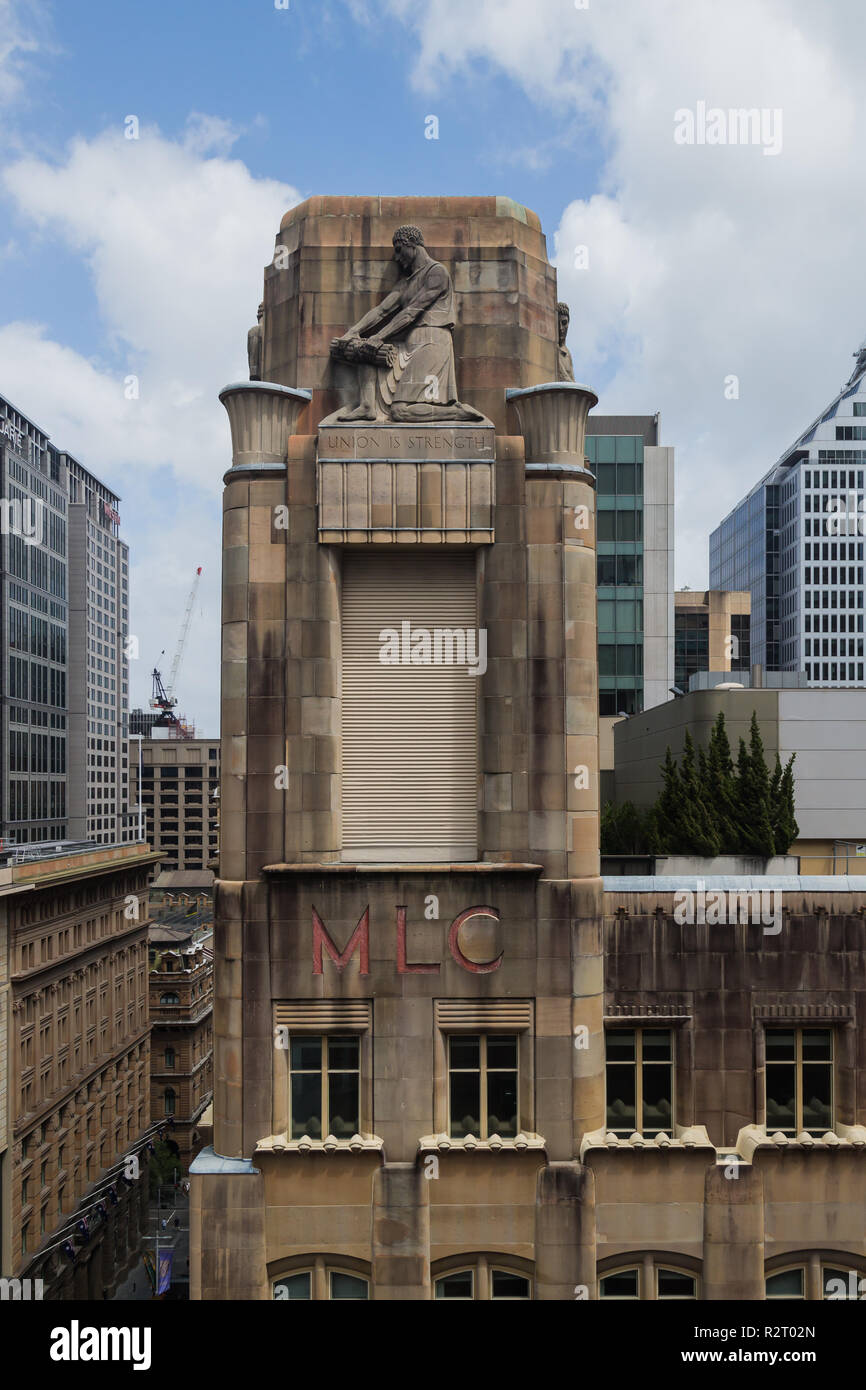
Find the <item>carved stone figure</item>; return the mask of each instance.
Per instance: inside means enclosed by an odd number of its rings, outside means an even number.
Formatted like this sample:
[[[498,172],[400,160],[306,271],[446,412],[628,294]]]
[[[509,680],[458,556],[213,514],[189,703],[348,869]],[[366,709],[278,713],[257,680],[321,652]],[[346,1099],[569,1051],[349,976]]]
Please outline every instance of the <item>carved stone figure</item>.
[[[258,306],[257,319],[257,324],[250,329],[248,335],[248,348],[249,380],[254,381],[262,380],[263,334],[263,327],[262,322],[264,311],[264,302]]]
[[[415,226],[400,227],[393,235],[394,256],[402,275],[397,287],[341,337],[331,341],[331,358],[354,369],[357,384],[356,403],[341,409],[321,424],[382,421],[436,423],[468,422],[489,424],[480,412],[458,401],[453,341],[456,314],[454,290],[448,268],[432,259],[426,249],[422,232]]]
[[[572,357],[570,352],[566,345],[566,341],[570,320],[570,310],[568,305],[560,301],[557,305],[558,329],[558,373],[557,380],[563,382],[574,382],[575,378]]]

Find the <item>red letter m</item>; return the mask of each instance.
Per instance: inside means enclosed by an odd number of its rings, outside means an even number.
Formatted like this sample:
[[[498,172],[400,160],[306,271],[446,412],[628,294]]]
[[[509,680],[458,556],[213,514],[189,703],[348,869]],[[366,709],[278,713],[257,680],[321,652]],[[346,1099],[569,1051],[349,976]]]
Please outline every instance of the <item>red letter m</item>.
[[[322,950],[323,946],[339,971],[342,972],[358,945],[360,945],[360,974],[364,976],[369,975],[369,906],[365,909],[344,951],[340,953],[330,937],[314,906],[312,910],[313,926],[313,953],[314,975],[323,975],[323,961]]]

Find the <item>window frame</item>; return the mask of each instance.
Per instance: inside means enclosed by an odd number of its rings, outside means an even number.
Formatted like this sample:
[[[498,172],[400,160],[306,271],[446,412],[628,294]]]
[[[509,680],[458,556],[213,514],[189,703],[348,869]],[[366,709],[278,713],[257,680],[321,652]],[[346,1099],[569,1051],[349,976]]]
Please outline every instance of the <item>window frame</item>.
[[[279,1262],[268,1271],[271,1301],[371,1301],[373,1296],[372,1285],[372,1269],[369,1263],[348,1256],[325,1252],[295,1256]],[[366,1284],[367,1298],[353,1300],[333,1299],[331,1295],[332,1283],[331,1276],[336,1273],[362,1280]],[[310,1274],[310,1300],[291,1300],[275,1299],[275,1288],[282,1280],[291,1278],[301,1274]]]
[[[308,1069],[293,1069],[291,1061],[291,1050],[293,1038],[300,1038],[309,1043],[314,1037],[320,1040],[320,1063],[321,1093],[322,1133],[317,1137],[321,1141],[333,1136],[330,1127],[330,1093],[329,1080],[331,1073],[343,1075],[355,1075],[357,1079],[357,1107],[358,1125],[354,1133],[360,1134],[364,1133],[363,1090],[362,1082],[363,1062],[362,1038],[358,1031],[346,1029],[321,1032],[310,1029],[290,1030],[288,1036],[287,1061],[288,1085],[287,1105],[288,1117],[287,1133],[292,1142],[298,1142],[302,1136],[293,1137],[292,1090],[292,1078],[296,1075],[316,1075]],[[330,1040],[341,1039],[357,1039],[358,1051],[358,1064],[356,1069],[330,1068],[328,1064]],[[339,1142],[347,1142],[352,1136],[340,1136]]]
[[[517,1037],[518,1135],[535,1133],[535,1016],[534,1001],[525,999],[458,1001],[448,998],[434,1000],[434,1133],[450,1136],[450,1039],[452,1035],[496,1034]],[[504,1005],[509,1009],[509,1017],[502,1022],[495,1014]],[[454,1004],[459,1004],[462,1016],[458,1019],[450,1016]],[[514,1143],[511,1137],[501,1137],[505,1147]],[[488,1142],[475,1135],[480,1144]],[[461,1144],[463,1140],[455,1139],[453,1143]]]
[[[774,1021],[763,1024],[763,1111],[764,1125],[768,1133],[782,1133],[793,1139],[803,1132],[819,1138],[825,1133],[834,1132],[837,1121],[837,1101],[838,1093],[837,1070],[839,1055],[837,1032],[831,1024],[818,1020],[814,1022],[792,1021]],[[819,1131],[815,1129],[807,1129],[803,1121],[804,1066],[821,1066],[830,1068],[830,1124]],[[768,1082],[771,1069],[791,1065],[795,1068],[794,1126],[791,1130],[770,1124],[768,1117]],[[830,1039],[830,1061],[811,1062],[803,1060],[803,1033],[807,1032],[826,1032]],[[768,1056],[767,1039],[769,1033],[793,1032],[795,1045],[793,1061],[770,1060]]]
[[[486,1141],[493,1137],[487,1132],[489,1103],[488,1096],[488,1075],[490,1071],[514,1073],[517,1108],[515,1135],[498,1135],[504,1140],[514,1140],[521,1131],[520,1120],[520,1038],[518,1032],[496,1029],[463,1032],[459,1030],[449,1032],[446,1039],[447,1055],[447,1132],[449,1138],[463,1138],[469,1136],[454,1136],[452,1130],[451,1097],[451,1079],[454,1072],[479,1075],[479,1133],[474,1135],[475,1139]],[[500,1040],[513,1037],[515,1046],[515,1068],[489,1068],[487,1061],[488,1040],[491,1036]],[[479,1038],[479,1068],[452,1068],[451,1061],[452,1040],[458,1038],[464,1041],[474,1037]]]
[[[641,1023],[612,1020],[605,1023],[605,1132],[627,1137],[634,1133],[649,1138],[656,1138],[660,1135],[667,1135],[673,1139],[678,1121],[677,1086],[677,1029],[671,1024],[659,1026],[653,1022]],[[671,1109],[670,1126],[647,1132],[643,1126],[643,1069],[645,1065],[669,1068]],[[608,1120],[608,1076],[609,1068],[621,1070],[632,1067],[635,1083],[635,1124],[633,1128],[611,1126]],[[635,1036],[635,1055],[631,1061],[609,1060],[607,1048],[607,1035],[616,1032],[632,1032]],[[670,1059],[664,1062],[645,1062],[643,1055],[643,1035],[648,1032],[668,1034],[670,1041]]]
[[[431,1267],[430,1297],[432,1301],[454,1302],[461,1301],[509,1301],[530,1302],[536,1300],[534,1263],[519,1256],[492,1251],[480,1251],[451,1256],[435,1262]],[[465,1272],[471,1273],[472,1281],[472,1293],[470,1298],[439,1299],[436,1295],[437,1285],[446,1278]],[[493,1273],[504,1273],[525,1280],[528,1286],[527,1298],[493,1297]]]
[[[676,1252],[660,1251],[635,1252],[632,1256],[612,1256],[600,1262],[597,1269],[597,1300],[606,1302],[611,1301],[702,1301],[702,1269],[699,1261]],[[602,1295],[602,1283],[607,1277],[633,1272],[638,1275],[637,1296],[621,1295]],[[693,1296],[659,1294],[659,1275],[664,1272],[674,1273],[689,1279],[693,1282],[694,1292]]]

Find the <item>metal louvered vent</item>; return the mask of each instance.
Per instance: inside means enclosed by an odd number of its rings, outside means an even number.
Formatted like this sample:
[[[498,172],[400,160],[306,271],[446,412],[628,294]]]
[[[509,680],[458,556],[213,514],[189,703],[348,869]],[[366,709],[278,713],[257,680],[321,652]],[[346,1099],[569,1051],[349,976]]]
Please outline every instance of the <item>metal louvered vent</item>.
[[[296,1002],[274,1002],[274,1025],[298,1029],[312,1029],[325,1031],[330,1028],[350,1028],[362,1031],[370,1028],[372,1020],[372,1000],[335,999],[322,999]]]
[[[477,703],[479,678],[465,661],[457,665],[461,639],[470,634],[465,651],[478,654],[475,555],[361,555],[345,556],[342,592],[342,844],[344,859],[362,862],[426,862],[473,861],[477,856]],[[400,655],[410,655],[410,633],[440,633],[439,657],[453,656],[454,663],[385,664],[382,660],[384,631],[400,634]]]
[[[532,1027],[532,1001],[503,999],[485,1000],[466,999],[462,1000],[435,1000],[435,1026],[440,1029],[459,1028],[511,1027],[515,1029],[528,1029]]]

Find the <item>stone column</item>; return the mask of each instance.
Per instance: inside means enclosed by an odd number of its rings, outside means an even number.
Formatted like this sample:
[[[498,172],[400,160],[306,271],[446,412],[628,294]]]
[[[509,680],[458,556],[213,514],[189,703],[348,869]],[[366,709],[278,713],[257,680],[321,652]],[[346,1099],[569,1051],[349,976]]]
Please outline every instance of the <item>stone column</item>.
[[[518,416],[526,453],[526,511],[529,609],[528,644],[532,722],[530,742],[530,855],[541,860],[550,878],[596,877],[599,872],[599,804],[595,504],[595,481],[584,459],[586,418],[597,398],[590,389],[570,383],[553,383],[506,393]]]
[[[596,1258],[594,1172],[577,1162],[553,1163],[539,1170],[536,1211],[536,1297],[540,1300],[564,1301],[594,1299],[596,1295]]]
[[[289,439],[299,414],[310,398],[308,392],[262,382],[226,386],[219,396],[229,416],[233,452],[232,467],[225,476],[223,545],[221,741],[222,752],[220,798],[221,836],[220,878],[239,881],[255,878],[263,864],[283,859],[283,821],[285,790],[277,785],[277,769],[286,762],[286,708],[282,679],[286,654],[285,551],[287,520],[286,463]]]
[[[714,1165],[706,1172],[702,1295],[705,1300],[755,1301],[764,1299],[764,1202],[762,1176],[759,1169],[741,1162],[735,1167]]]
[[[386,1165],[375,1173],[373,1183],[372,1272],[374,1299],[406,1301],[430,1299],[430,1230],[429,1185],[420,1168],[413,1163]]]
[[[528,594],[528,654],[530,693],[530,857],[544,864],[546,879],[571,879],[573,1081],[572,1126],[573,1156],[577,1157],[582,1135],[604,1124],[603,947],[603,904],[600,863],[595,483],[584,457],[586,419],[597,398],[589,388],[571,383],[550,383],[507,393],[519,419],[525,445]]]

